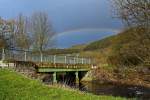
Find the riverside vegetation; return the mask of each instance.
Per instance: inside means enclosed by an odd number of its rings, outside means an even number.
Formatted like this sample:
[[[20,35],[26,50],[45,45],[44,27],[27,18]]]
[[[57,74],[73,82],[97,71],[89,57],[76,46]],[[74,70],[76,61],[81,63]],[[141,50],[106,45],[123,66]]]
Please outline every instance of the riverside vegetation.
[[[75,49],[75,48],[79,49],[80,47],[80,51],[79,53],[83,56],[92,57],[94,62],[97,66],[98,68],[95,70],[93,70],[91,75],[94,74],[94,77],[90,76],[95,80],[97,80],[100,82],[108,82],[125,84],[134,85],[138,85],[146,87],[150,87],[150,78],[149,80],[150,74],[150,64],[148,64],[150,56],[149,49],[150,51],[150,40],[146,37],[145,30],[146,29],[142,28],[136,27],[138,28],[133,28],[127,29],[124,31],[120,33],[103,39],[98,41],[93,42],[88,44],[76,46],[72,47]]]

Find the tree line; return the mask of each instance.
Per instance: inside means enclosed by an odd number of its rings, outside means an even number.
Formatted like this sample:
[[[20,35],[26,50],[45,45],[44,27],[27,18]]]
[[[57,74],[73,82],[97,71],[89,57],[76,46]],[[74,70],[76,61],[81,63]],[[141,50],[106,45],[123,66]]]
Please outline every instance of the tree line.
[[[22,15],[24,14],[19,14],[17,18],[15,19],[7,20],[3,20],[5,19],[0,18],[0,48],[14,49],[18,49],[25,50],[33,49],[37,51],[41,52],[52,45],[51,41],[50,41],[55,34],[54,30],[53,29],[52,24],[47,13],[43,12],[38,12],[34,13],[29,17]]]

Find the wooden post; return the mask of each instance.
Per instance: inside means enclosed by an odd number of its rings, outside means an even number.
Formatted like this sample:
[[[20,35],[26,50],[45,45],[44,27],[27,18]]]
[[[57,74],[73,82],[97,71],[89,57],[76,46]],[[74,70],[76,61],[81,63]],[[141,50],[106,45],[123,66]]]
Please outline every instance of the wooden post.
[[[53,83],[57,83],[57,73],[55,71],[53,74]]]

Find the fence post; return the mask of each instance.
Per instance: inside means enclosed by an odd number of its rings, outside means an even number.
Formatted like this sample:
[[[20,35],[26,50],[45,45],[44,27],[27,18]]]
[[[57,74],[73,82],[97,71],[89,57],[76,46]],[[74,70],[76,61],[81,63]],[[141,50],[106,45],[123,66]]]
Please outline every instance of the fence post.
[[[91,64],[91,59],[89,57],[89,64]]]
[[[56,55],[54,55],[54,65],[56,62]]]
[[[67,57],[65,55],[65,65],[67,62]]]
[[[27,61],[27,52],[25,50],[25,61]]]
[[[43,62],[43,54],[41,52],[41,62]]]
[[[79,54],[77,54],[76,59],[76,63],[78,64],[80,62],[78,58],[79,58]]]
[[[5,49],[3,47],[2,52],[2,60],[5,60]]]
[[[84,58],[82,58],[82,64],[84,64]]]
[[[77,55],[76,62],[78,65],[79,61],[78,56]]]
[[[76,58],[74,56],[74,64],[76,64]]]

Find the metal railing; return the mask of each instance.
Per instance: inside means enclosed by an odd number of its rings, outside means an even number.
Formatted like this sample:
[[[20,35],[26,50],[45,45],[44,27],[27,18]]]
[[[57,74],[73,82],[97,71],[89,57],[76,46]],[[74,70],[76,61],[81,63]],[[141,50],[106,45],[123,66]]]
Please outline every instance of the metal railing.
[[[90,58],[86,58],[78,56],[71,56],[71,53],[70,56],[66,55],[54,55],[42,54],[38,53],[37,55],[37,53],[35,54],[31,51],[16,50],[2,49],[1,52],[1,59],[4,60],[9,60],[24,61],[40,62],[55,63],[53,64],[57,63],[70,64],[91,64],[91,60]]]

